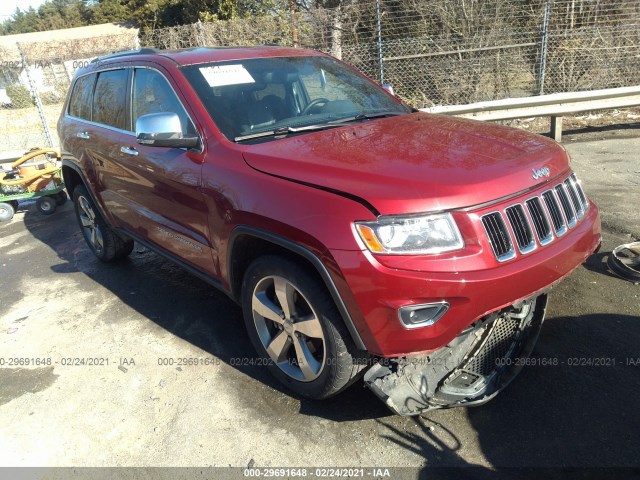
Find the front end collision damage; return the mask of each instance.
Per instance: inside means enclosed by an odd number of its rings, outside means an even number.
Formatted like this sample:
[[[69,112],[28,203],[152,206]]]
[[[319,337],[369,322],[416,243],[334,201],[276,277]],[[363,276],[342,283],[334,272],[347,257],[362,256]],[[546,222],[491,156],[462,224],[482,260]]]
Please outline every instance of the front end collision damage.
[[[382,359],[366,372],[364,383],[395,413],[405,416],[418,415],[430,410],[460,406],[480,405],[489,401],[510,383],[522,368],[534,347],[544,319],[548,295],[543,294],[491,314],[472,324],[446,346],[428,354],[392,359]]]

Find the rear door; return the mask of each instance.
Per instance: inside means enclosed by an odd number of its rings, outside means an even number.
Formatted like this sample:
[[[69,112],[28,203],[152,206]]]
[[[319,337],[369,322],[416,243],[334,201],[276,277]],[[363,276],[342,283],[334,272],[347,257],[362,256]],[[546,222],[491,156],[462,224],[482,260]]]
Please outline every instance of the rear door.
[[[91,181],[99,201],[103,206],[115,227],[122,226],[122,222],[127,220],[129,215],[124,209],[123,202],[119,200],[123,189],[115,180],[125,175],[119,162],[119,145],[128,140],[133,134],[130,128],[129,100],[128,96],[131,68],[115,68],[98,72],[93,92],[91,107],[91,124],[77,134],[86,146],[86,153],[95,176]]]

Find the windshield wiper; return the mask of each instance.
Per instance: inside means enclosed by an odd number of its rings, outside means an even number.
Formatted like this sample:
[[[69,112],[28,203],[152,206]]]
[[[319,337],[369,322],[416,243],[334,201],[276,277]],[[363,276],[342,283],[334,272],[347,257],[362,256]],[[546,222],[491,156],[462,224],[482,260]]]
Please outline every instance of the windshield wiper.
[[[282,136],[295,133],[333,128],[340,126],[341,125],[335,122],[331,122],[329,123],[312,125],[297,127],[284,127],[273,130],[261,132],[235,137],[234,140],[236,143],[248,140],[270,137]]]
[[[331,124],[339,124],[373,119],[378,118],[397,116],[406,114],[403,112],[380,112],[376,113],[362,113],[354,116],[348,117],[331,122]]]
[[[385,117],[395,116],[405,114],[398,112],[380,112],[378,113],[364,113],[336,120],[321,124],[317,124],[298,127],[283,127],[272,130],[239,136],[234,138],[235,143],[244,141],[262,138],[282,136],[295,133],[318,130],[322,130],[342,126],[346,123]]]

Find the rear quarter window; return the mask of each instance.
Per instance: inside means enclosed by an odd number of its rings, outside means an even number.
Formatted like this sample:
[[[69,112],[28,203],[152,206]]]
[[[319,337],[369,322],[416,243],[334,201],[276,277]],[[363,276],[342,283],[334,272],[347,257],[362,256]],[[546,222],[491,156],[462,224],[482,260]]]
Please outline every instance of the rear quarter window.
[[[127,104],[128,92],[127,88],[128,76],[128,70],[123,69],[100,72],[97,79],[93,99],[93,104],[92,121],[124,130],[130,130],[130,126],[127,118]]]
[[[93,88],[95,81],[95,74],[90,74],[78,78],[75,83],[72,92],[69,105],[68,113],[72,116],[86,120],[91,120],[91,103]]]

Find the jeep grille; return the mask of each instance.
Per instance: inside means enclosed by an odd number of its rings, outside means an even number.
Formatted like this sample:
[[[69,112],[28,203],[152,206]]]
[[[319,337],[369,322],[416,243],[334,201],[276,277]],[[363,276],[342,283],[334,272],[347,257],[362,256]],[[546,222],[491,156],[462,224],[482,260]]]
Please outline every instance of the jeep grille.
[[[570,177],[540,195],[527,199],[523,204],[518,203],[482,216],[482,222],[490,244],[497,260],[503,262],[515,257],[516,253],[514,246],[516,244],[520,254],[527,254],[536,249],[538,245],[543,246],[549,244],[556,238],[564,235],[569,228],[573,228],[584,216],[589,207],[588,201],[576,176],[573,173]]]

